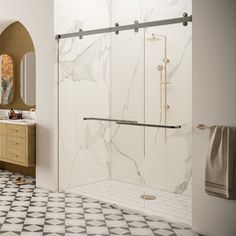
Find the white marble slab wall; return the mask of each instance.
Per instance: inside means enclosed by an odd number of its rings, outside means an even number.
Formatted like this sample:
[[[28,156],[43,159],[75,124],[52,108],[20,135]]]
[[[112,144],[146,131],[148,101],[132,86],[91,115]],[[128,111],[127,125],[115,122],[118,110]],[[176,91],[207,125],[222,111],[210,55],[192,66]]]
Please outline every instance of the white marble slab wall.
[[[191,24],[187,27],[177,25],[149,28],[144,31],[125,33],[121,32],[119,36],[112,36],[111,45],[111,116],[126,119],[130,119],[148,123],[160,124],[160,74],[157,68],[158,64],[164,66],[163,62],[165,46],[163,36],[158,40],[152,40],[152,34],[166,36],[167,42],[167,57],[170,61],[167,66],[167,77],[171,84],[167,86],[167,96],[169,108],[167,114],[167,124],[184,124],[182,129],[177,131],[167,130],[167,143],[164,142],[164,130],[160,130],[157,136],[157,129],[124,126],[120,127],[112,126],[111,165],[111,171],[113,179],[178,193],[191,195],[191,119],[192,90],[191,63]],[[128,1],[122,0],[112,0],[112,26],[117,22],[121,24],[129,24],[137,20],[141,22],[164,19],[182,16],[183,12],[191,13],[191,0],[144,0],[132,0]]]
[[[110,113],[110,35],[101,35],[89,36],[81,40],[77,38],[60,40],[59,49],[59,133],[59,187],[63,189],[75,186],[109,179],[109,174],[110,152],[109,146],[110,138],[110,127],[108,123],[93,121],[84,121],[83,117],[109,117]],[[56,6],[56,29],[57,33],[77,32],[80,28],[84,29],[92,29],[102,27],[107,27],[110,23],[110,2],[105,0],[58,0]]]
[[[59,118],[59,146],[60,188],[66,188],[107,179],[112,179],[165,190],[182,194],[191,194],[191,103],[191,81],[191,23],[187,28],[180,25],[158,27],[141,30],[137,33],[133,31],[122,32],[118,35],[113,34],[90,36],[83,39],[67,39],[61,41],[59,49],[60,53]],[[106,0],[57,0],[55,5],[56,9],[56,33],[74,32],[80,29],[92,29],[114,25],[117,21],[120,25],[133,23],[135,19],[141,22],[177,17],[181,16],[185,11],[191,14],[191,1],[187,0]],[[167,67],[167,76],[171,83],[167,89],[168,104],[170,108],[167,113],[167,124],[184,124],[182,129],[177,131],[167,131],[167,142],[164,144],[164,133],[161,129],[158,133],[156,129],[126,126],[92,121],[83,121],[83,117],[87,116],[100,117],[109,117],[149,123],[160,123],[160,74],[156,69],[158,65],[163,65],[164,53],[164,40],[149,40],[153,34],[165,35],[167,39],[167,56],[170,61]]]
[[[116,119],[129,120],[144,122],[145,107],[144,100],[144,84],[145,80],[144,75],[144,43],[143,39],[144,35],[144,30],[140,30],[137,34],[132,31],[121,32],[119,36],[112,35],[111,40],[111,116]],[[111,171],[112,179],[123,181],[136,184],[144,184],[144,164],[144,128],[141,127],[112,124],[111,129]]]

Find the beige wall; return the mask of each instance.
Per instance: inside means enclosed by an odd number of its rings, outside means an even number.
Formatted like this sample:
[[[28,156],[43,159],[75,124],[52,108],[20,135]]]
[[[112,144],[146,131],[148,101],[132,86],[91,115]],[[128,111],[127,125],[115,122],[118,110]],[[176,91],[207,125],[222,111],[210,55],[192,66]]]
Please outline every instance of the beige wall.
[[[21,22],[29,32],[32,38],[35,47],[36,57],[36,98],[37,120],[37,157],[36,176],[37,186],[49,189],[53,189],[55,187],[54,176],[54,127],[55,126],[54,117],[55,102],[54,97],[55,86],[53,77],[54,73],[53,57],[54,45],[54,26],[53,24],[54,0],[42,0],[38,1],[26,0],[0,0],[1,11],[0,20],[0,30],[2,30],[9,24],[16,21]]]
[[[236,109],[235,109],[236,95],[236,1],[230,0],[223,1],[221,0],[193,0],[193,123],[195,128],[198,123],[204,123],[208,125],[225,125],[236,126]],[[208,236],[236,236],[236,201],[232,201],[211,197],[205,194],[204,189],[204,172],[208,138],[208,132],[194,130],[193,141],[193,229],[196,231]]]

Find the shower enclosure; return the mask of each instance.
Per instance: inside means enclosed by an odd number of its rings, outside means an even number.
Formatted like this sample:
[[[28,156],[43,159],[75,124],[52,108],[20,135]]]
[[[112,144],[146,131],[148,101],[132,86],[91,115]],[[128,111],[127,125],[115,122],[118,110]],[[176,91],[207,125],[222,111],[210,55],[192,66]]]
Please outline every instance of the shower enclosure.
[[[158,215],[172,221],[191,224],[191,78],[191,22],[185,28],[182,23],[151,27],[139,27],[135,22],[137,27],[129,30],[120,31],[117,24],[115,32],[100,34],[83,35],[82,31],[74,37],[58,38],[59,66],[58,65],[59,120],[59,188],[68,191],[98,199],[107,203],[130,209],[141,211],[151,215]]]

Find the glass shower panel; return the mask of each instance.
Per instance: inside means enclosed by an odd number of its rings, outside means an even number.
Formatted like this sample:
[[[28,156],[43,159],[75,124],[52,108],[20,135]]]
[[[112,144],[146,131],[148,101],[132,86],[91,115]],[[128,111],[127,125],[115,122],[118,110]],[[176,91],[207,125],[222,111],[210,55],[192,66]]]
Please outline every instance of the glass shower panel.
[[[122,32],[118,35],[112,34],[111,37],[111,117],[126,120],[130,120],[143,123],[145,114],[144,93],[144,84],[145,80],[144,75],[144,30],[140,29],[138,34],[131,30]],[[141,197],[144,193],[144,131],[145,133],[144,127],[125,125],[119,125],[112,123],[111,126],[111,170],[112,188],[120,190],[113,196],[122,206],[139,210],[144,208],[144,202]]]
[[[145,122],[148,123],[182,125],[182,129],[165,129],[145,128],[145,169],[144,174],[146,194],[153,194],[158,198],[158,194],[163,195],[164,192],[179,193],[177,194],[191,195],[191,157],[192,107],[192,67],[191,28],[191,26],[183,27],[183,24],[167,26],[147,28],[145,36]],[[157,215],[160,210],[158,207],[153,207],[152,202],[145,201],[145,210],[152,214]],[[161,214],[165,217],[165,212]]]
[[[94,184],[101,182],[110,180],[110,126],[109,122],[84,120],[85,117],[96,117],[109,118],[110,112],[110,38],[107,33],[106,35],[101,35],[90,36],[81,40],[77,38],[64,39],[60,41],[59,50],[59,185],[60,189],[68,189],[78,193],[100,198],[95,194],[101,186]]]
[[[126,208],[144,211],[150,215],[160,215],[168,219],[169,205],[169,199],[177,198],[183,202],[175,193],[183,195],[191,195],[191,134],[192,128],[191,119],[191,95],[192,88],[191,72],[191,26],[185,27],[180,24],[176,25],[141,29],[136,33],[132,30],[113,34],[86,36],[82,39],[74,38],[60,40],[59,51],[59,187],[68,191],[84,195]],[[150,124],[175,125],[182,125],[182,129],[167,129],[119,124],[109,119],[128,121]],[[175,202],[175,210],[179,204]],[[97,119],[107,119],[107,121]]]

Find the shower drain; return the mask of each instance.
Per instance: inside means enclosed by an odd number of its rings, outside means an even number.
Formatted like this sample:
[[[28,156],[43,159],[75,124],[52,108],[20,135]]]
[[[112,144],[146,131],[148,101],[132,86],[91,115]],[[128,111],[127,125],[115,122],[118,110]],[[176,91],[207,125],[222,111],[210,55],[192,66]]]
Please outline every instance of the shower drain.
[[[156,196],[152,195],[141,195],[141,198],[145,200],[155,200],[156,198]]]

